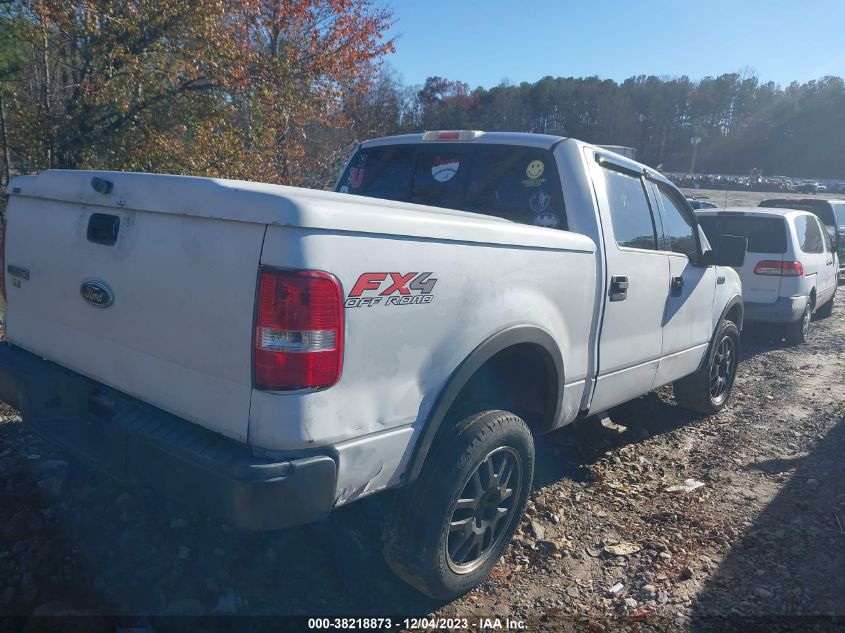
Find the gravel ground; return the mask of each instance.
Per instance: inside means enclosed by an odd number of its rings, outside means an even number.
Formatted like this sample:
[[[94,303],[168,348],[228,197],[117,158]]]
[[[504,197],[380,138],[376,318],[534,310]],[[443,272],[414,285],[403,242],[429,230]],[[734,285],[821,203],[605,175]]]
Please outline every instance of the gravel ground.
[[[423,598],[394,578],[380,558],[375,525],[382,506],[376,497],[339,511],[320,524],[268,534],[243,534],[215,519],[150,495],[129,491],[72,463],[26,431],[13,410],[0,407],[0,614],[12,616],[0,630],[31,625],[32,614],[102,614],[123,625],[135,625],[156,614],[422,615],[517,618],[532,630],[712,630],[721,625],[750,627],[771,616],[845,615],[845,362],[845,292],[839,291],[833,317],[813,322],[809,344],[789,348],[776,329],[750,325],[743,333],[742,361],[730,405],[718,416],[700,417],[675,407],[669,387],[612,410],[612,420],[625,429],[608,429],[588,419],[538,441],[538,470],[528,514],[510,548],[485,584],[448,605]],[[823,620],[826,631],[837,623]]]

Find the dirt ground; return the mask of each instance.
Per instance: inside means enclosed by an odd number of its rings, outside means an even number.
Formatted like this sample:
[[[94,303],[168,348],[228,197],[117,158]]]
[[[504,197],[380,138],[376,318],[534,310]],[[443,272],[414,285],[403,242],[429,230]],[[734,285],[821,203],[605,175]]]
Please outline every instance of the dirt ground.
[[[845,608],[845,293],[841,288],[832,318],[812,322],[810,343],[789,348],[776,329],[750,325],[744,330],[742,360],[730,405],[717,416],[701,417],[675,407],[669,387],[612,410],[612,420],[626,429],[620,432],[586,419],[538,441],[538,471],[528,513],[511,547],[485,584],[448,605],[425,599],[395,579],[382,561],[377,543],[378,500],[365,501],[338,512],[320,524],[268,534],[243,534],[215,519],[156,497],[129,492],[103,477],[76,466],[26,431],[15,412],[4,407],[0,421],[0,615],[0,630],[40,630],[33,615],[71,613],[104,615],[99,625],[153,630],[148,616],[164,614],[328,615],[506,617],[523,622],[526,630],[773,630],[812,624],[822,631],[845,628]],[[729,194],[729,204],[754,194]]]

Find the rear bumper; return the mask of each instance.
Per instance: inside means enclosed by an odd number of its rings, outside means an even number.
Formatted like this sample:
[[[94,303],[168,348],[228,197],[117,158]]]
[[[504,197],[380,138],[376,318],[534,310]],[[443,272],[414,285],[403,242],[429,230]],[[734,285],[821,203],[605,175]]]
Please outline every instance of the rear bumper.
[[[314,521],[329,513],[334,504],[337,476],[336,462],[328,455],[294,455],[282,462],[255,457],[249,447],[147,405],[6,343],[0,343],[0,398],[19,409],[26,424],[34,431],[75,457],[123,482],[152,489],[219,515],[226,521],[248,530],[268,530]]]
[[[745,313],[745,320],[750,321],[780,323],[791,323],[799,320],[807,304],[808,297],[802,296],[797,297],[780,297],[774,303],[768,303],[744,302]]]

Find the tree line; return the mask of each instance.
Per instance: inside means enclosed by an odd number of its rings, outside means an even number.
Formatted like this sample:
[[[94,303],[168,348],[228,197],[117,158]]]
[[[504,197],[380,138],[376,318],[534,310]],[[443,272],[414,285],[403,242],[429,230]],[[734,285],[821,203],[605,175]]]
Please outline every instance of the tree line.
[[[771,82],[762,83],[755,77],[731,73],[692,82],[688,77],[664,78],[643,75],[618,82],[596,78],[546,77],[534,83],[507,84],[472,90],[465,83],[432,76],[410,96],[404,107],[385,108],[392,118],[387,128],[402,130],[468,128],[492,131],[527,131],[572,137],[595,143],[636,147],[638,160],[673,172],[691,169],[694,139],[698,140],[695,165],[696,172],[724,174],[747,174],[756,167],[765,174],[823,178],[845,178],[845,83],[841,77],[827,77],[782,88]]]
[[[699,139],[695,171],[738,175],[759,167],[767,175],[845,179],[845,84],[839,76],[781,86],[736,73],[701,79],[638,76],[619,82],[596,78],[546,77],[536,82],[473,89],[462,81],[430,76],[422,86],[406,86],[385,63],[397,43],[386,35],[394,22],[390,9],[375,0],[7,0],[0,2],[0,187],[15,173],[30,173],[49,168],[99,168],[231,177],[314,187],[327,186],[357,143],[368,137],[428,129],[471,129],[538,132],[574,137],[592,142],[636,147],[638,160],[673,172],[690,169],[694,139]]]

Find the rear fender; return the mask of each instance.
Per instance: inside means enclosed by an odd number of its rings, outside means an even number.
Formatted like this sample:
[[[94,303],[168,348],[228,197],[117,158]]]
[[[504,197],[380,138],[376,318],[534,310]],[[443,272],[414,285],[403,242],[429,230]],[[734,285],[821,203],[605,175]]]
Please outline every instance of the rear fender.
[[[522,325],[508,327],[492,335],[475,348],[450,376],[445,386],[441,391],[427,419],[415,448],[406,477],[406,483],[415,480],[419,474],[434,440],[448,413],[462,389],[482,366],[496,354],[510,347],[521,344],[532,344],[542,351],[543,359],[547,365],[549,402],[546,409],[555,411],[552,421],[559,419],[563,398],[564,370],[563,358],[555,340],[547,331],[535,326]]]

